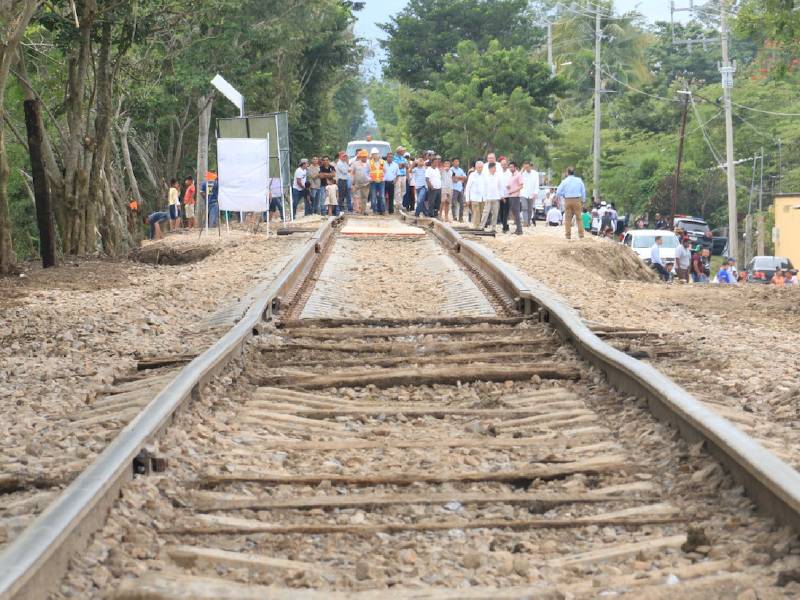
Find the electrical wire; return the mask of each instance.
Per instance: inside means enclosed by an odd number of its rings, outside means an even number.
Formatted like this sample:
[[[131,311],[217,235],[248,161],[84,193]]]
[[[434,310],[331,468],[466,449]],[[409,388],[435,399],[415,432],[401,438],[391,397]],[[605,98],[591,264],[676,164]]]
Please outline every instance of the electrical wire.
[[[745,106],[735,102],[732,102],[733,105],[744,110],[765,114],[776,116],[791,117],[800,117],[800,113],[791,113],[777,112],[760,109],[752,107]]]
[[[606,70],[602,68],[602,72],[608,77],[614,81],[637,93],[659,100],[667,102],[677,102],[678,100],[674,98],[669,98],[649,93],[642,90],[636,88],[623,81],[619,80]]]
[[[704,139],[718,165],[722,165],[721,155],[718,154],[707,134],[698,110],[692,94],[689,98],[697,121],[699,125]]]

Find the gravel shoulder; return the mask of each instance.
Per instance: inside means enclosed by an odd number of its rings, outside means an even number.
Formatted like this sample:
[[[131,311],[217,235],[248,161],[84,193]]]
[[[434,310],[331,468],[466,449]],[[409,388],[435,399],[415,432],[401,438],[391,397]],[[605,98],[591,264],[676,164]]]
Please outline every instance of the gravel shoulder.
[[[181,232],[154,243],[145,242],[144,251],[156,244],[170,252],[209,248],[212,254],[196,262],[174,266],[151,265],[129,260],[70,260],[55,269],[28,268],[24,277],[0,279],[0,410],[4,416],[0,424],[0,545],[11,540],[73,478],[90,462],[157,391],[179,365],[137,373],[137,363],[146,358],[175,356],[192,357],[213,343],[236,317],[218,311],[239,301],[246,291],[273,278],[307,237],[307,233],[279,236],[232,230],[229,234],[205,236],[201,241],[195,233]]]
[[[562,228],[540,227],[527,229],[524,236],[501,235],[496,238],[480,238],[480,242],[525,274],[542,282],[559,294],[589,322],[648,331],[646,337],[611,340],[614,345],[649,362],[795,466],[800,468],[800,415],[797,410],[800,399],[800,352],[800,290],[754,285],[735,286],[666,284],[658,283],[626,247],[590,236],[582,241],[565,241]]]

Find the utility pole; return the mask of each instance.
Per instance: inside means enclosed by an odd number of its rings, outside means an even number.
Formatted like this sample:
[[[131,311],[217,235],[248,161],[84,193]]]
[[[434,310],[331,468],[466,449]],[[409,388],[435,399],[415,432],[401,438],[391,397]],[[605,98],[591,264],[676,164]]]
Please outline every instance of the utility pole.
[[[548,22],[547,25],[547,61],[551,71],[551,75],[555,76],[556,72],[555,65],[553,61],[553,48],[552,27],[552,23]]]
[[[681,116],[677,162],[675,176],[675,180],[672,193],[672,217],[677,213],[677,204],[679,195],[680,181],[680,177],[685,137],[685,132],[687,117],[689,96],[690,92],[686,91],[678,91],[682,96],[682,105]]]
[[[595,14],[596,18],[595,45],[595,76],[594,119],[594,153],[593,176],[593,194],[596,202],[600,201],[600,158],[601,146],[600,142],[601,122],[601,42],[602,38],[601,23],[601,15],[598,9]]]
[[[779,166],[778,185],[778,194],[782,193],[782,142],[780,138],[777,139],[778,155]]]
[[[765,225],[765,221],[763,213],[763,183],[764,161],[764,149],[762,145],[760,155],[760,180],[758,206],[758,211],[756,219],[757,241],[757,255],[762,256],[765,254],[764,230]]]
[[[727,17],[727,11],[729,0],[720,0],[721,22],[722,62],[720,69],[723,91],[725,116],[726,138],[727,184],[729,220],[729,256],[738,257],[738,224],[734,148],[732,114],[732,101],[733,75],[736,67],[730,63],[728,46],[729,36]]]

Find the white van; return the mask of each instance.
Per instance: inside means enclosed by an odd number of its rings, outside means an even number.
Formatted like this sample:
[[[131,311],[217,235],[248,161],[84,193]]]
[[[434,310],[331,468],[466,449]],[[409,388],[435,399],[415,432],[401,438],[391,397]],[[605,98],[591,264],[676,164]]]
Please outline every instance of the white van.
[[[352,160],[355,156],[358,149],[366,150],[368,153],[374,148],[380,152],[381,157],[385,159],[387,154],[392,150],[389,143],[384,141],[376,140],[366,141],[368,140],[355,140],[349,142],[346,150],[348,157]]]
[[[676,250],[680,243],[676,234],[668,230],[631,230],[626,233],[623,239],[622,243],[632,248],[635,253],[643,260],[649,261],[650,257],[650,249],[655,242],[655,238],[659,237],[663,239],[660,255],[663,262],[669,262],[674,263]]]

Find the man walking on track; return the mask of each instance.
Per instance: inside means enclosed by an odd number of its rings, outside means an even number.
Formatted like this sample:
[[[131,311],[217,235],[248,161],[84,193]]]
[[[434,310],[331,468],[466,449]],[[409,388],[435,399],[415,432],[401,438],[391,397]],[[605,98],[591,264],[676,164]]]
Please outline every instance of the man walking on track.
[[[398,171],[395,179],[393,205],[399,211],[401,206],[407,208],[404,201],[406,193],[407,169],[408,164],[405,155],[405,149],[401,146],[397,146],[394,162],[398,164]]]
[[[485,191],[485,180],[483,172],[484,163],[480,160],[475,163],[475,169],[470,173],[466,184],[465,193],[465,197],[470,209],[472,219],[471,224],[473,229],[480,229],[482,220],[483,206]]]
[[[352,188],[354,204],[354,211],[363,215],[367,215],[367,207],[369,203],[370,182],[371,184],[369,166],[367,163],[367,154],[366,150],[359,150],[356,161],[352,164]]]
[[[584,239],[584,231],[583,222],[581,218],[581,209],[586,197],[585,187],[582,179],[574,175],[575,170],[573,166],[567,169],[567,176],[559,185],[556,191],[556,197],[562,200],[565,209],[564,218],[565,235],[567,240],[571,239],[571,230],[573,218],[577,221],[578,230],[580,239]]]
[[[385,185],[384,177],[385,171],[385,161],[381,158],[380,153],[377,148],[372,148],[370,152],[369,167],[370,188],[369,195],[370,204],[373,214],[384,215]]]
[[[508,168],[509,176],[506,185],[505,194],[506,192],[509,204],[509,212],[513,217],[515,225],[515,235],[523,235],[520,211],[520,198],[524,185],[523,173],[518,170],[515,162],[510,162]]]

